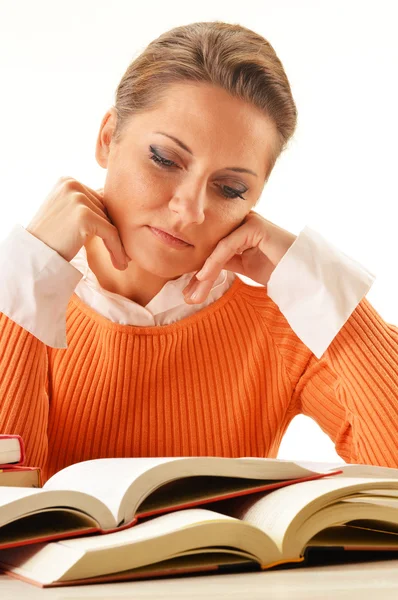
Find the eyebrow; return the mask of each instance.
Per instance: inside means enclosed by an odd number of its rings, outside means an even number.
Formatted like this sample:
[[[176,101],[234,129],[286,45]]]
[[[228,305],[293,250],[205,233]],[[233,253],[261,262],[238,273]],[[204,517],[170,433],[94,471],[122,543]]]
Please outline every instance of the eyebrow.
[[[189,147],[176,137],[161,131],[156,131],[154,133],[163,135],[171,139],[184,150],[188,152],[189,154],[193,155],[192,151]],[[248,173],[253,175],[258,178],[258,175],[253,171],[252,170],[240,167],[227,167],[224,169],[229,170],[241,173]]]

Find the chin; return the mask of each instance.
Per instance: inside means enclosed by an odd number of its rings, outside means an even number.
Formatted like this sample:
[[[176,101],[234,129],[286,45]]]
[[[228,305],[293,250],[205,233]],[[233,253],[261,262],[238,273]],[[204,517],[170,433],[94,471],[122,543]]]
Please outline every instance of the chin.
[[[167,255],[167,253],[159,253],[147,247],[144,251],[144,248],[134,252],[127,252],[132,259],[132,262],[136,263],[143,270],[160,278],[167,279],[174,279],[179,277],[184,274],[195,270],[195,266],[191,267],[182,257],[178,261],[177,256],[173,258]]]

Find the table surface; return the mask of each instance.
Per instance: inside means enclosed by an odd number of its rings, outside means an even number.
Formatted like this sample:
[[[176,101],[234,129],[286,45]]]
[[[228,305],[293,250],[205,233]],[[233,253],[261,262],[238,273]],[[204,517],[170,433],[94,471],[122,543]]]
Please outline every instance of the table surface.
[[[256,572],[201,575],[159,579],[43,589],[9,577],[5,575],[0,575],[0,599],[5,600],[42,600],[103,599],[112,600],[130,598],[136,600],[157,600],[161,599],[192,600],[203,598],[207,600],[233,599],[264,600],[264,598],[297,600],[328,599],[344,599],[360,598],[366,600],[377,598],[383,600],[398,600],[398,558],[384,560],[311,566]]]

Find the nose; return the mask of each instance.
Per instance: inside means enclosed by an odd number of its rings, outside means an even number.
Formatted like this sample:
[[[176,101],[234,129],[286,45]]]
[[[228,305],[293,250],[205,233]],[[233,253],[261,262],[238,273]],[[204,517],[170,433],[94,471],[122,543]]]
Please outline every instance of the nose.
[[[191,183],[178,186],[172,198],[169,203],[170,210],[178,214],[181,223],[188,224],[194,223],[199,224],[203,223],[206,214],[204,213],[206,192],[200,185],[196,185]]]

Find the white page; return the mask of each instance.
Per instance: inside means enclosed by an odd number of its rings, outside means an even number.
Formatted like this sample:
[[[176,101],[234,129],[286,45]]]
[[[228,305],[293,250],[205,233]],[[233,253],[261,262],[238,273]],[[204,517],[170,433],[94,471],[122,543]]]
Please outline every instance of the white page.
[[[196,508],[189,509],[168,513],[126,529],[110,533],[103,536],[90,536],[79,538],[67,539],[57,542],[72,548],[85,551],[92,550],[99,548],[110,548],[123,545],[150,539],[155,539],[160,535],[164,535],[191,525],[204,522],[215,521],[236,520],[231,517],[214,512],[206,509]]]
[[[114,527],[113,517],[107,507],[98,499],[84,493],[78,493],[74,490],[61,494],[56,490],[45,490],[42,488],[31,488],[7,486],[0,486],[0,521],[1,525],[29,514],[38,511],[47,510],[53,508],[61,511],[63,507],[69,507],[91,515],[106,527]]]
[[[42,493],[42,488],[30,488],[20,487],[4,486],[0,486],[0,507],[6,505],[19,499]]]
[[[73,464],[53,475],[42,488],[49,490],[57,490],[61,489],[82,491],[98,498],[109,507],[117,523],[121,523],[127,509],[120,510],[121,504],[127,490],[137,478],[147,473],[146,486],[149,490],[153,481],[159,480],[159,473],[155,474],[155,468],[166,463],[175,463],[173,470],[176,474],[179,468],[182,476],[209,475],[221,474],[228,477],[262,478],[272,480],[298,478],[314,474],[313,470],[307,469],[304,465],[290,461],[275,459],[242,457],[237,459],[218,457],[157,457],[153,458],[110,458],[96,459]],[[153,476],[149,472],[153,468]]]
[[[14,572],[46,582],[50,582],[64,575],[72,568],[79,568],[78,561],[83,560],[87,553],[95,552],[96,561],[91,562],[90,566],[86,563],[84,570],[89,575],[94,575],[97,569],[96,564],[98,560],[104,564],[103,553],[110,549],[114,550],[107,558],[104,572],[114,572],[131,568],[131,562],[130,553],[136,553],[133,557],[133,562],[139,562],[143,560],[142,551],[142,546],[135,548],[134,544],[143,544],[147,546],[149,542],[153,543],[153,553],[146,551],[150,559],[158,553],[171,557],[175,555],[170,547],[170,542],[163,537],[175,533],[193,526],[203,525],[208,527],[216,523],[233,522],[241,526],[235,519],[205,509],[187,509],[187,510],[160,516],[131,528],[103,535],[61,540],[43,544],[37,544],[35,548],[23,547],[0,550],[0,561],[13,566]],[[200,528],[197,536],[198,546],[208,548],[215,544],[207,544],[209,529],[205,530]],[[189,547],[192,542],[191,532],[187,531],[183,545]]]
[[[89,460],[71,465],[55,474],[44,484],[43,489],[50,490],[77,490],[95,496],[109,507],[117,523],[119,507],[125,492],[135,479],[150,468],[157,465],[175,460],[175,457],[161,457],[157,458],[140,458],[138,462],[137,458],[108,458]]]
[[[307,469],[322,473],[326,473],[337,470],[341,470],[344,472],[338,477],[346,476],[351,477],[394,478],[398,479],[398,468],[385,467],[375,465],[371,465],[340,462],[325,462],[303,461],[296,461],[297,464]]]
[[[398,498],[389,497],[373,496],[368,497],[366,496],[360,496],[362,497],[348,498],[342,501],[348,503],[360,503],[358,504],[365,503],[375,505],[386,506],[397,509],[397,515],[398,513]]]
[[[330,492],[336,492],[328,498],[328,502],[349,492],[348,488],[358,485],[370,489],[380,487],[383,482],[390,483],[389,479],[378,479],[376,485],[366,478],[334,477],[305,482],[278,489],[257,499],[249,498],[242,504],[242,508],[230,513],[252,524],[264,531],[273,538],[280,551],[283,552],[283,538],[288,527],[300,510],[313,503],[314,509],[322,504],[322,496]]]
[[[342,469],[343,474],[338,477],[360,477],[379,478],[383,478],[398,479],[398,468],[383,467],[374,465],[350,464],[345,464],[337,467],[338,469]],[[333,471],[335,468],[333,466]]]

